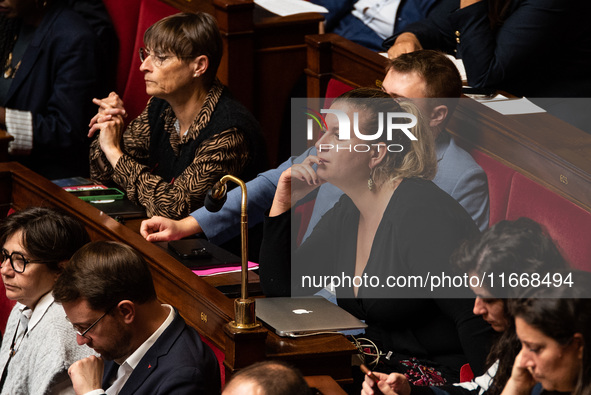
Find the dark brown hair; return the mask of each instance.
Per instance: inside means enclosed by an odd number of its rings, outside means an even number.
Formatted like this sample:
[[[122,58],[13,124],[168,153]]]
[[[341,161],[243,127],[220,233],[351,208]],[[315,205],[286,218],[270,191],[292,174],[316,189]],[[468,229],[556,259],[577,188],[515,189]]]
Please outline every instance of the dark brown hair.
[[[136,303],[141,304],[156,299],[156,295],[151,274],[147,263],[143,257],[131,247],[121,243],[110,241],[96,241],[88,244],[79,250],[65,267],[62,274],[55,284],[53,292],[55,300],[59,303],[72,302],[81,298],[87,301],[93,310],[107,311],[122,300],[130,300]]]
[[[223,52],[223,45],[222,38],[215,20],[211,15],[203,12],[196,13],[181,13],[165,17],[148,28],[144,35],[144,44],[152,50],[162,52],[170,52],[180,58],[195,57],[205,54],[209,61],[209,65],[204,75],[205,86],[211,86],[215,78]]]
[[[474,239],[465,243],[457,249],[451,259],[465,273],[475,273],[480,276],[484,273],[502,272],[507,273],[555,273],[566,269],[568,264],[552,239],[540,224],[526,217],[522,217],[514,221],[504,220],[497,223]],[[481,284],[495,297],[521,297],[525,289],[521,287],[510,287],[501,294],[497,293],[500,288],[492,288],[486,280]]]
[[[69,260],[77,250],[90,241],[89,236],[84,227],[76,218],[55,209],[40,207],[30,207],[7,216],[0,226],[0,246],[4,245],[8,238],[21,231],[22,235],[21,243],[30,259],[41,260],[47,263],[48,268],[53,271],[60,272],[61,268],[58,263]]]

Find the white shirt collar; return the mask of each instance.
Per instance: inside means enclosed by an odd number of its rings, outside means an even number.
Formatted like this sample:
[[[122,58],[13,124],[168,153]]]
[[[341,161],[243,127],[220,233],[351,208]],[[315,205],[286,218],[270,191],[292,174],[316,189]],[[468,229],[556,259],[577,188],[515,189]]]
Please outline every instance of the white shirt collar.
[[[136,367],[147,352],[153,345],[172,322],[175,318],[176,314],[174,310],[171,305],[165,304],[161,305],[170,309],[169,315],[157,330],[139,347],[122,363],[127,364],[133,369],[137,368]]]
[[[31,331],[42,318],[47,311],[50,306],[54,303],[52,292],[48,292],[48,293],[41,297],[35,306],[30,317],[28,325],[28,331]],[[23,312],[29,308],[21,303],[17,303],[19,311],[24,314]]]

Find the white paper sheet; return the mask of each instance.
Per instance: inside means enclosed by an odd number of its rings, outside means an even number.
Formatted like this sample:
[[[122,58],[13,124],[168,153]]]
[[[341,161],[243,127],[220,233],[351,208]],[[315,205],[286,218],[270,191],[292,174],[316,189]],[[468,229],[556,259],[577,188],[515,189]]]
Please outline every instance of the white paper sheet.
[[[526,98],[522,98],[520,99],[514,99],[498,101],[494,101],[483,103],[486,106],[504,115],[511,115],[526,114],[541,113],[546,112],[544,109],[536,105],[530,101]]]
[[[304,0],[254,0],[255,3],[271,12],[280,16],[294,15],[294,14],[311,12],[326,13],[330,12],[326,8],[309,2]]]
[[[462,82],[465,83],[467,82],[467,76],[465,68],[462,60],[461,59],[457,59],[452,55],[446,55],[454,64],[458,70],[460,74]]]

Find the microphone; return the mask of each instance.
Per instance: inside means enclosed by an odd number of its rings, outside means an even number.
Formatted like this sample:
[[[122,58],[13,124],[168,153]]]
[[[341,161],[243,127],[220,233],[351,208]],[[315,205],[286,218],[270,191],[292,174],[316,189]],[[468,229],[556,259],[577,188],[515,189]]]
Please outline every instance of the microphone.
[[[218,181],[212,188],[208,190],[204,201],[204,205],[207,210],[211,212],[218,212],[222,208],[226,201],[227,197],[227,188],[225,182]]]
[[[227,182],[232,181],[240,186],[241,194],[241,293],[241,297],[234,300],[234,307],[235,319],[228,324],[232,329],[248,330],[260,327],[261,324],[256,322],[255,303],[253,299],[248,298],[248,292],[247,288],[248,280],[248,232],[247,209],[247,188],[245,183],[240,179],[231,175],[225,175],[207,192],[204,205],[208,211],[215,212],[219,211],[226,201]]]

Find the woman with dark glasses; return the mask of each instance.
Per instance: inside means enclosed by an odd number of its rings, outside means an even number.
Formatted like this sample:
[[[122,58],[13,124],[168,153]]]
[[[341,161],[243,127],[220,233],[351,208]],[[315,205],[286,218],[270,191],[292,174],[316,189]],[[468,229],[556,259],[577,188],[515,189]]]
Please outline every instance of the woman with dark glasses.
[[[17,301],[9,317],[0,350],[1,394],[74,394],[67,370],[72,363],[93,353],[91,349],[77,345],[75,330],[68,321],[61,305],[55,303],[51,292],[64,263],[82,246],[90,240],[84,226],[72,217],[48,208],[30,207],[7,217],[0,225],[1,267],[0,271],[8,299]]]

